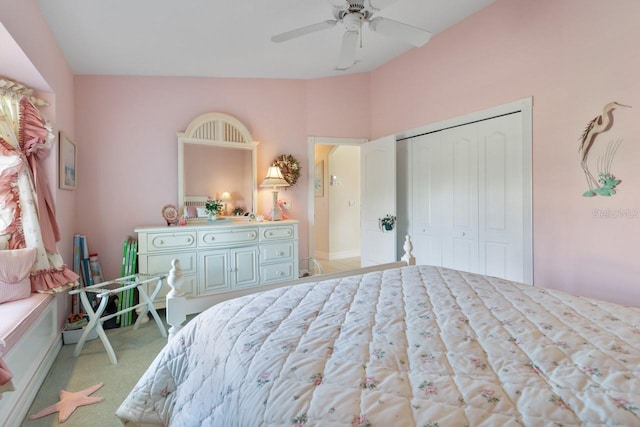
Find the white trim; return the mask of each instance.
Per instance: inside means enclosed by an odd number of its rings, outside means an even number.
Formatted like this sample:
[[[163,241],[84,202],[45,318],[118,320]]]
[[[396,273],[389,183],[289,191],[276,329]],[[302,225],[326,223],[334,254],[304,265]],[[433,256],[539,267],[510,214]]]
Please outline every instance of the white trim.
[[[353,250],[349,251],[346,251],[330,252],[327,259],[330,260],[337,260],[351,258],[360,256],[360,252],[358,251]]]
[[[405,131],[402,131],[396,134],[396,139],[401,139],[410,138],[425,133],[434,132],[451,127],[463,125],[473,122],[483,120],[494,117],[519,111],[523,111],[527,110],[531,112],[533,101],[533,97],[528,97],[520,100],[479,111],[474,112],[448,119],[432,123]]]

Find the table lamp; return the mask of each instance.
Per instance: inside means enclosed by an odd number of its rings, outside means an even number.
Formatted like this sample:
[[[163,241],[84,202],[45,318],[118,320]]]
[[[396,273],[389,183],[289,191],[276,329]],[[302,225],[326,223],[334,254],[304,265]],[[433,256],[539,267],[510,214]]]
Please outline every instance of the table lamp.
[[[270,220],[275,221],[282,220],[282,216],[278,204],[278,187],[284,187],[289,186],[288,182],[284,178],[279,167],[273,166],[268,169],[267,175],[260,185],[260,187],[273,187],[272,193],[273,195],[273,205],[271,209]]]
[[[228,210],[227,206],[228,202],[232,201],[232,199],[229,192],[226,191],[222,193],[221,200],[223,201],[224,205],[224,216],[228,216]]]

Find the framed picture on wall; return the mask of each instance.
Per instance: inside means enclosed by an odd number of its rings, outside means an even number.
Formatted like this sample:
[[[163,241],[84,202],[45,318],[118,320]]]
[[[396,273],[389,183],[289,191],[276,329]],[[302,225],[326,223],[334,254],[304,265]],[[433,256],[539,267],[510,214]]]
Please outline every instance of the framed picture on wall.
[[[77,185],[77,157],[76,146],[63,132],[59,132],[59,188],[67,190],[75,190]]]
[[[324,161],[320,161],[315,164],[314,175],[314,189],[315,197],[323,197],[324,193]]]

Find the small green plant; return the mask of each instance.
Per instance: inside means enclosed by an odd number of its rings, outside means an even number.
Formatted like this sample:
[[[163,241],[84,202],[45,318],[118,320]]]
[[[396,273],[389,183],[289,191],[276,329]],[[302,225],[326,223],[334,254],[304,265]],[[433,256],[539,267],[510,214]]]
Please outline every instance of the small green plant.
[[[224,205],[222,200],[218,199],[208,199],[205,204],[205,208],[208,214],[211,215],[218,215],[221,211]]]
[[[384,217],[379,219],[379,224],[381,229],[388,230],[392,230],[394,226],[396,221],[396,217],[389,214],[388,214]]]
[[[235,207],[232,212],[234,216],[241,216],[245,213],[244,212],[243,208],[239,207]]]
[[[600,172],[598,182],[603,186],[592,190],[597,194],[604,196],[610,196],[616,194],[615,187],[622,181],[615,178],[612,174],[608,173],[604,173]]]

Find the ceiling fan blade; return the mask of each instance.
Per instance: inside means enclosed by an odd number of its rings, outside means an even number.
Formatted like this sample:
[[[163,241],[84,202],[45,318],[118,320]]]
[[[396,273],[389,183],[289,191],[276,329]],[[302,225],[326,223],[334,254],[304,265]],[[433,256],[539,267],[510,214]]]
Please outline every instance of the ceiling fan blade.
[[[369,20],[369,28],[373,31],[388,36],[397,38],[416,47],[420,47],[428,42],[431,36],[430,32],[414,26],[385,18],[379,17]]]
[[[337,69],[341,70],[345,70],[351,67],[355,63],[355,59],[357,44],[359,36],[359,31],[346,31],[343,37],[342,45],[338,64]]]
[[[330,28],[336,25],[337,21],[335,20],[327,20],[322,22],[303,27],[289,31],[272,36],[271,39],[272,41],[277,43],[287,41],[291,39],[315,32]]]
[[[334,7],[343,10],[347,10],[349,7],[349,2],[346,0],[328,0],[326,1]]]
[[[391,5],[392,4],[397,2],[399,0],[369,0],[366,5],[365,4],[367,10],[369,10],[372,14],[377,12]]]

